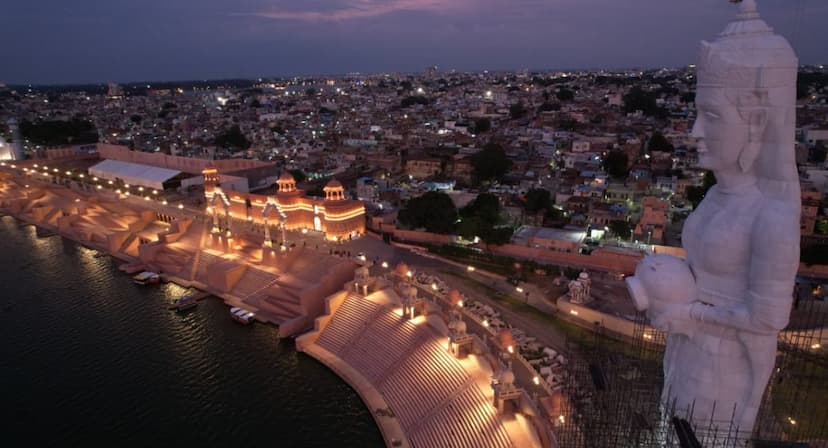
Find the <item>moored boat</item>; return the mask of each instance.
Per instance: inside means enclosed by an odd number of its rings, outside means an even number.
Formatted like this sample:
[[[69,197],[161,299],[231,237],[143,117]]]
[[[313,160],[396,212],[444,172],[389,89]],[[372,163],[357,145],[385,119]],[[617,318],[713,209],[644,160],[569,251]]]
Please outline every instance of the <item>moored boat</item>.
[[[238,307],[234,307],[230,309],[231,317],[236,321],[245,325],[252,323],[255,317],[255,313]]]
[[[191,294],[187,294],[177,299],[170,305],[169,309],[180,311],[183,311],[197,306],[197,300],[196,296]]]
[[[160,275],[154,272],[147,271],[143,271],[133,277],[134,283],[141,285],[154,284],[158,284],[160,281]]]

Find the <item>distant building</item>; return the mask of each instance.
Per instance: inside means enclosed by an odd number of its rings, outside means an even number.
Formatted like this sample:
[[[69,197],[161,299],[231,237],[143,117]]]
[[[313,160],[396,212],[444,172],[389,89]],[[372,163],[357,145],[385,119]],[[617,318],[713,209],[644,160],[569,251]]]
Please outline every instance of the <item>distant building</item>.
[[[513,244],[535,248],[541,248],[559,252],[572,253],[578,253],[586,236],[584,231],[531,226],[522,226],[514,235],[512,239]]]
[[[416,179],[424,179],[438,175],[442,172],[442,162],[440,159],[432,158],[414,158],[416,159],[411,159],[406,162],[406,174]]]
[[[822,200],[822,193],[815,188],[805,189],[803,188],[801,192],[802,209],[801,212],[801,236],[810,236],[814,234],[815,226],[819,212],[820,205]]]
[[[663,240],[667,223],[666,212],[669,205],[668,201],[661,200],[655,197],[649,196],[642,199],[642,214],[640,219],[635,228],[634,234],[635,238],[647,244],[660,244]]]

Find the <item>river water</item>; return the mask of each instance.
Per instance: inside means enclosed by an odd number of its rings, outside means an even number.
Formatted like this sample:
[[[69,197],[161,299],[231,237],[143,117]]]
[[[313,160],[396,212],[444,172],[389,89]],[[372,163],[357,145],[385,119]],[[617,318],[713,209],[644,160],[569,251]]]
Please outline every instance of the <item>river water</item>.
[[[2,446],[185,446],[372,447],[384,445],[369,412],[354,391],[332,372],[308,356],[295,352],[293,339],[279,340],[276,328],[259,324],[244,327],[231,320],[227,307],[218,299],[210,297],[193,310],[180,314],[166,309],[166,304],[184,290],[173,284],[142,288],[117,269],[118,262],[58,236],[38,237],[35,228],[3,216],[0,222],[0,372]]]

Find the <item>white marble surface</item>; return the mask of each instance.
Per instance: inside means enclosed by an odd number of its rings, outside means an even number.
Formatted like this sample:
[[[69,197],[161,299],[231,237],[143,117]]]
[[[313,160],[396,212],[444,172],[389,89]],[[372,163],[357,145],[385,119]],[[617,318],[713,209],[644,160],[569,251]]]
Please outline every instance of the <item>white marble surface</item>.
[[[740,4],[736,19],[712,42],[702,42],[697,71],[697,117],[692,134],[698,141],[699,165],[714,172],[718,181],[685,224],[682,241],[696,285],[675,288],[675,297],[665,297],[676,275],[655,276],[638,272],[630,288],[638,303],[647,305],[653,325],[669,332],[664,364],[665,376],[663,398],[673,404],[678,414],[688,414],[692,408],[692,420],[703,425],[712,420],[726,426],[732,418],[742,433],[752,432],[763,393],[774,367],[777,334],[789,321],[794,281],[799,262],[800,193],[794,155],[795,92],[798,61],[791,46],[760,19],[754,0],[747,0]],[[659,260],[643,260],[642,269],[648,269]],[[687,291],[696,296],[688,301]]]

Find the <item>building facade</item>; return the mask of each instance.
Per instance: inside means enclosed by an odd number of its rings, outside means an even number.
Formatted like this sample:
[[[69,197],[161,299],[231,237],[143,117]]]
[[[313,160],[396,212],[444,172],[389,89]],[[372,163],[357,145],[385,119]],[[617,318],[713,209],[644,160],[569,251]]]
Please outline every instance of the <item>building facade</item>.
[[[365,233],[365,208],[363,202],[346,198],[344,188],[340,182],[332,180],[324,187],[325,199],[304,196],[304,191],[296,188],[296,180],[286,171],[277,180],[278,190],[275,195],[261,195],[230,191],[223,191],[218,170],[213,166],[208,166],[203,170],[204,188],[208,214],[213,214],[214,224],[223,221],[228,222],[233,218],[264,225],[266,229],[266,244],[271,226],[277,226],[289,230],[308,230],[322,232],[327,240],[339,241],[357,237]]]

